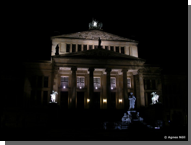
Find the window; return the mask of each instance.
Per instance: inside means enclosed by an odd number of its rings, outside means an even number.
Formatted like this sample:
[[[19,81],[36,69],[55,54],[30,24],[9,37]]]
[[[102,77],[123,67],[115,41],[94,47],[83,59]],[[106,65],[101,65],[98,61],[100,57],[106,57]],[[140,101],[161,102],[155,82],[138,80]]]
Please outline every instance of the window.
[[[108,46],[105,46],[105,50],[108,50]]]
[[[92,45],[89,45],[89,50],[93,49],[92,48]]]
[[[99,89],[101,87],[100,78],[98,77],[94,77],[94,87],[95,89]]]
[[[110,50],[113,51],[114,51],[114,47],[112,46],[110,46]]]
[[[81,45],[78,45],[78,51],[81,51]]]
[[[44,79],[44,87],[47,88],[48,86],[48,76],[45,76]]]
[[[68,83],[69,77],[61,77],[61,87],[64,88],[68,88]]]
[[[86,51],[87,49],[87,45],[83,45],[83,50]]]
[[[155,90],[156,89],[156,85],[155,80],[145,79],[144,82],[144,86],[145,90],[150,90],[148,89],[153,90],[151,89]]]
[[[144,84],[145,90],[152,88],[150,86],[150,80],[146,79],[144,80]]]
[[[66,52],[70,52],[70,44],[66,44]]]
[[[111,77],[110,80],[111,86],[111,90],[115,89],[116,87],[116,78],[115,77]]]
[[[119,47],[116,47],[116,52],[120,53],[119,52]]]
[[[97,49],[98,47],[98,45],[94,45],[94,49]]]
[[[80,88],[81,89],[85,87],[85,78],[83,77],[77,77],[77,88]]]
[[[152,87],[150,88],[155,89],[156,89],[156,87],[155,80],[153,80],[151,81]]]
[[[121,47],[121,53],[124,54],[124,47]]]
[[[127,78],[127,88],[131,88],[131,79],[129,78]]]
[[[37,86],[40,87],[42,87],[42,76],[38,76]]]
[[[72,44],[72,52],[76,52],[76,45],[74,44]]]

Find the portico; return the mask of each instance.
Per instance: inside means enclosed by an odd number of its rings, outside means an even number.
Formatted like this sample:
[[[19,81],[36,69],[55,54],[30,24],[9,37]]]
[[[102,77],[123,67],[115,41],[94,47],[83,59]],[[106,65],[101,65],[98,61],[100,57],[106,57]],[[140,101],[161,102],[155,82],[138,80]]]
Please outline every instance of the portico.
[[[102,109],[119,109],[128,108],[128,93],[131,92],[135,92],[134,74],[135,75],[139,74],[138,73],[138,69],[122,68],[117,67],[117,66],[101,68],[95,68],[91,66],[81,67],[78,64],[78,67],[58,67],[58,78],[58,92],[68,92],[68,104],[69,108],[73,107],[78,108],[78,100],[79,102],[78,96],[79,92],[83,92],[84,109],[93,109],[97,108]],[[69,78],[68,79],[68,85],[67,87],[62,85],[61,82],[61,78],[65,77]],[[61,100],[61,96],[59,95],[58,94],[58,104],[61,105],[60,101],[59,100]],[[77,80],[81,78],[83,78],[83,81],[79,82],[79,84]],[[129,80],[128,83],[130,84],[127,84],[127,80]],[[100,107],[95,107],[98,106]]]

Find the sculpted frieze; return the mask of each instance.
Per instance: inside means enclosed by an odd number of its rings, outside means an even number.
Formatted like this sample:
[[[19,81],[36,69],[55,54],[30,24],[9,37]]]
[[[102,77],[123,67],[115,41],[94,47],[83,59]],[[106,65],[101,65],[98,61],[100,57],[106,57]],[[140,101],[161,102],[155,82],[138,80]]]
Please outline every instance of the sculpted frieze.
[[[133,42],[135,41],[127,38],[121,37],[117,35],[112,34],[99,30],[89,30],[91,31],[86,31],[69,34],[66,34],[58,36],[53,37],[56,38],[65,38],[63,37],[68,38],[66,37],[71,38],[75,38],[90,39],[98,39],[100,36],[100,39],[105,40],[121,40]]]

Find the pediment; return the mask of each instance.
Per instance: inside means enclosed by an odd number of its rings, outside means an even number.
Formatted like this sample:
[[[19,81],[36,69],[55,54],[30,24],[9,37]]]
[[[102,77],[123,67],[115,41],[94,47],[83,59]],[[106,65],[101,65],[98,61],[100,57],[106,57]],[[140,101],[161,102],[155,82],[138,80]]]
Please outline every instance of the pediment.
[[[57,38],[67,38],[82,39],[89,39],[94,40],[95,38],[95,40],[99,39],[99,36],[101,40],[111,40],[116,41],[114,40],[120,41],[124,41],[135,42],[135,40],[130,39],[126,38],[116,35],[100,30],[88,30],[90,31],[76,32],[78,33],[65,34],[57,36],[53,36],[52,39]]]

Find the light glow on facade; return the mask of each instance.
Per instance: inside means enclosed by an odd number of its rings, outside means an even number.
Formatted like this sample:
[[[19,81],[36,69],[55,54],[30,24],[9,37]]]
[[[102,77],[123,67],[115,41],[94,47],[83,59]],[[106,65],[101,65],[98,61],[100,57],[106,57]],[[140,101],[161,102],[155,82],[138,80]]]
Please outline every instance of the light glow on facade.
[[[122,103],[122,99],[119,99],[119,103]]]
[[[103,103],[107,103],[107,99],[103,99]]]
[[[87,103],[91,102],[90,101],[90,99],[87,99]]]

